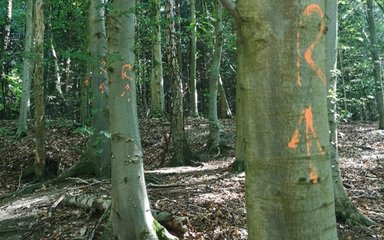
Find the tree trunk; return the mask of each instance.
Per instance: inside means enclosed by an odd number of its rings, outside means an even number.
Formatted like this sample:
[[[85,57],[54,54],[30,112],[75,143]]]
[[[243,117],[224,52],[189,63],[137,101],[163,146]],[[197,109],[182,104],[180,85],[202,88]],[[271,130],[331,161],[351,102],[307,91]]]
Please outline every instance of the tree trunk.
[[[23,73],[22,92],[20,104],[19,116],[16,137],[21,137],[27,134],[27,130],[28,128],[27,123],[27,119],[30,109],[30,98],[31,78],[32,68],[33,66],[31,62],[32,61],[31,54],[33,42],[33,0],[26,0],[26,24],[25,37],[23,63]]]
[[[233,118],[232,112],[229,105],[227,97],[225,91],[224,87],[223,82],[220,76],[219,75],[218,84],[218,117],[221,119]]]
[[[173,147],[173,157],[170,164],[174,166],[188,165],[191,164],[191,151],[187,142],[185,132],[184,125],[183,92],[182,79],[181,81],[177,56],[176,42],[175,35],[176,35],[174,19],[175,15],[174,10],[174,0],[167,0],[165,9],[167,16],[167,18],[170,22],[167,28],[167,40],[168,44],[167,49],[167,58],[170,86],[171,84],[171,96],[172,100],[171,107],[171,143]]]
[[[370,34],[371,49],[372,53],[372,58],[374,70],[375,90],[375,95],[379,117],[379,129],[384,129],[384,104],[383,91],[382,74],[380,54],[379,52],[377,34],[374,17],[373,10],[373,0],[367,0],[367,18],[368,26]]]
[[[87,126],[89,125],[90,115],[89,96],[89,89],[91,78],[90,73],[91,75],[90,65],[91,64],[87,63],[86,70],[86,74],[85,74],[83,79],[81,79],[79,83],[80,87],[80,120],[83,126]]]
[[[35,46],[35,58],[34,73],[33,77],[34,81],[34,92],[35,112],[34,116],[35,124],[35,141],[36,145],[34,166],[35,168],[35,174],[38,179],[44,178],[46,174],[45,141],[45,128],[44,124],[45,120],[44,107],[44,88],[43,77],[44,43],[44,19],[43,0],[35,0],[34,12]]]
[[[101,178],[110,178],[110,143],[108,117],[108,87],[106,64],[107,42],[106,37],[104,0],[90,0],[89,11],[89,25],[90,37],[89,48],[91,60],[91,73],[92,71],[91,81],[92,99],[91,97],[92,113],[92,126],[93,132],[88,145],[87,153],[91,160],[95,162],[97,167],[96,175]]]
[[[164,93],[163,67],[162,64],[161,39],[160,16],[160,0],[151,0],[151,8],[152,18],[154,21],[152,28],[152,66],[151,89],[151,103],[150,110],[152,116],[162,116],[165,114]]]
[[[337,88],[337,28],[338,25],[337,20],[337,1],[326,1],[326,14],[328,17],[328,31],[326,36],[327,46],[326,44],[327,56],[327,63],[328,94],[328,117],[330,129],[330,155],[332,170],[332,175],[334,187],[335,209],[337,218],[348,223],[359,223],[369,225],[373,223],[371,220],[361,214],[353,205],[347,194],[342,182],[339,164],[338,151],[337,126],[338,125],[337,118],[337,96],[336,92]]]
[[[64,103],[66,101],[65,100],[62,89],[62,80],[60,72],[59,60],[57,54],[54,44],[53,34],[52,29],[52,17],[50,13],[51,12],[53,11],[50,4],[52,3],[48,2],[50,11],[49,12],[47,24],[47,29],[46,29],[49,36],[49,45],[52,56],[54,71],[54,84],[56,92],[57,95],[60,102],[60,105]]]
[[[231,2],[226,2],[235,18],[239,27],[238,38],[238,66],[239,96],[242,106],[237,113],[241,131],[244,139],[243,147],[246,164],[246,193],[248,236],[250,240],[257,239],[337,239],[331,168],[329,157],[329,139],[326,100],[326,80],[323,72],[326,67],[324,38],[325,30],[324,0],[308,5],[303,1],[286,1],[238,0],[236,9]]]
[[[136,98],[136,89],[134,69],[135,58],[134,51],[135,27],[135,15],[131,10],[135,8],[135,0],[115,0],[111,3],[108,18],[108,56],[119,56],[108,66],[109,94],[109,112],[110,128],[112,139],[112,167],[112,196],[111,219],[113,228],[113,232],[117,239],[130,239],[134,240],[139,239],[159,239],[158,233],[164,233],[164,229],[157,229],[158,225],[151,214],[149,202],[145,185],[142,150],[140,140],[138,125]],[[127,12],[122,15],[122,8]]]
[[[196,85],[196,80],[197,82],[196,75],[196,68],[197,52],[196,48],[197,40],[197,32],[196,11],[196,0],[191,0],[190,2],[191,10],[190,8],[191,14],[191,40],[190,38],[191,43],[190,58],[191,56],[190,69],[190,116],[193,117],[198,117],[198,97]]]
[[[219,132],[220,128],[218,119],[217,102],[218,83],[220,76],[221,57],[222,51],[222,45],[223,41],[222,36],[223,32],[222,11],[222,4],[217,0],[215,2],[215,34],[214,47],[209,69],[209,110],[208,114],[209,124],[209,129],[208,146],[211,151],[215,151],[220,155],[220,150],[221,140]]]
[[[12,4],[12,0],[7,0],[6,11],[2,44],[0,55],[2,61],[0,67],[1,67],[0,72],[0,78],[1,88],[3,96],[2,97],[2,101],[3,107],[1,115],[6,119],[10,118],[11,113],[9,103],[9,85],[7,77],[10,70],[11,54],[9,50],[10,40],[11,27],[12,15],[13,6]]]

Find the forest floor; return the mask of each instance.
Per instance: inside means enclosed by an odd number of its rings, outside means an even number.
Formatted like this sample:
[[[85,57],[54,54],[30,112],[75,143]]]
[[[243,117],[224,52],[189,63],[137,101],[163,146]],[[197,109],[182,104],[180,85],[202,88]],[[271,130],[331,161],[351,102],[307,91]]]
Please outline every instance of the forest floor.
[[[170,150],[166,145],[170,126],[157,119],[148,120],[144,119],[140,123],[146,173],[158,178],[161,185],[170,184],[162,189],[148,183],[148,192],[152,208],[170,212],[174,215],[188,218],[187,230],[180,239],[236,239],[247,239],[244,193],[244,174],[230,173],[229,168],[234,159],[235,124],[233,120],[222,120],[222,138],[228,147],[216,157],[206,153],[205,146],[208,133],[208,121],[199,119],[188,120],[186,127],[189,140],[193,150],[199,157],[203,165],[195,167],[179,167],[175,168],[163,167],[170,158]],[[47,184],[30,194],[0,200],[0,239],[99,239],[101,230],[108,218],[102,211],[77,207],[60,202],[64,196],[78,196],[86,194],[101,195],[110,195],[110,180],[99,181],[93,178],[78,177],[69,179],[59,185]],[[351,226],[342,222],[338,223],[339,239],[353,240],[384,239],[384,130],[378,130],[376,124],[362,122],[341,125],[339,135],[339,151],[344,184],[354,204],[363,213],[379,224],[369,227],[357,225]],[[34,153],[33,132],[20,140],[14,141],[16,121],[0,121],[0,197],[32,184],[20,177],[33,165]],[[57,174],[71,166],[79,159],[87,141],[86,131],[72,122],[64,121],[52,121],[48,123],[46,152],[48,160],[53,163],[51,171]]]

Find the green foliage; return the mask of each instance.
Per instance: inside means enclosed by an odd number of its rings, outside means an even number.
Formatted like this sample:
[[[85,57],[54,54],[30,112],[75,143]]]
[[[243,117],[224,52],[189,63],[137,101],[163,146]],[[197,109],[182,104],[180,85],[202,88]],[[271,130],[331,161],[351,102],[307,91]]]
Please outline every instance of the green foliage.
[[[374,80],[373,75],[373,63],[370,51],[371,46],[369,36],[366,17],[366,1],[359,0],[357,1],[339,1],[339,41],[338,54],[339,52],[338,68],[341,73],[339,77],[338,92],[338,111],[340,114],[340,118],[346,121],[351,120],[375,120],[377,117]],[[379,33],[384,31],[384,25],[382,24],[383,12],[376,6],[374,10],[377,30]],[[380,47],[384,48],[383,38],[378,39]]]

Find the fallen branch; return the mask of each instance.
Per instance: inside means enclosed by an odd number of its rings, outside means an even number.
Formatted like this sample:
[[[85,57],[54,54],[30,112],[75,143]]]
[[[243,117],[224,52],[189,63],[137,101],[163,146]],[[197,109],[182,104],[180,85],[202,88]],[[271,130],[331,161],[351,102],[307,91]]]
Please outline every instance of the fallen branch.
[[[90,209],[96,209],[105,213],[111,206],[111,201],[110,196],[106,195],[84,194],[83,195],[71,196],[67,195],[62,202],[67,205],[76,206],[81,208]],[[186,217],[175,216],[175,215],[169,212],[158,210],[151,210],[153,217],[163,226],[172,232],[176,232],[180,234],[184,234],[188,229],[189,219]]]

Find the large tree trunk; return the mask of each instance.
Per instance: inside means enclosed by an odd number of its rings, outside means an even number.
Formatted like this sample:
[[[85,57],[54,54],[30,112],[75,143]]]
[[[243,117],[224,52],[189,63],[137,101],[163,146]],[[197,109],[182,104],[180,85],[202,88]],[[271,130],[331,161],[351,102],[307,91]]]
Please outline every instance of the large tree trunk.
[[[35,42],[35,61],[33,78],[34,80],[34,92],[35,112],[34,116],[35,124],[35,141],[36,145],[35,156],[35,160],[34,164],[36,177],[40,179],[45,177],[46,173],[45,143],[45,128],[44,124],[45,120],[44,107],[44,94],[43,71],[44,49],[43,42],[44,44],[44,19],[43,0],[35,0],[34,13]]]
[[[331,168],[329,157],[329,140],[326,98],[326,81],[323,71],[326,67],[324,38],[325,30],[324,0],[309,5],[306,1],[287,1],[237,0],[237,8],[230,8],[238,23],[238,65],[239,97],[242,103],[238,116],[238,121],[244,140],[244,155],[246,163],[246,188],[247,222],[250,240],[257,239],[337,239]],[[226,6],[234,6],[227,2]]]
[[[90,0],[89,11],[89,26],[90,36],[89,49],[92,61],[91,62],[91,70],[92,74],[91,79],[92,99],[91,97],[92,109],[92,124],[93,132],[88,145],[88,156],[96,163],[97,169],[96,175],[102,178],[106,178],[110,177],[110,139],[108,135],[109,130],[108,117],[108,96],[106,63],[107,43],[106,38],[104,0]]]
[[[151,89],[151,97],[150,114],[153,116],[162,116],[165,114],[164,91],[163,68],[162,63],[161,40],[160,15],[160,0],[151,0],[151,8],[152,18],[154,22],[152,28],[152,66]]]
[[[7,77],[9,73],[10,69],[11,55],[9,50],[10,42],[11,25],[13,5],[12,4],[12,0],[7,0],[6,11],[3,35],[0,52],[1,61],[0,70],[0,80],[2,95],[2,101],[3,107],[1,115],[6,119],[10,118],[11,113],[10,109],[9,100],[9,85]]]
[[[135,0],[114,0],[110,6],[111,8],[108,17],[108,56],[118,56],[114,60],[108,67],[109,92],[109,113],[112,149],[112,196],[111,219],[113,227],[113,232],[117,239],[130,239],[134,240],[139,239],[158,239],[159,237],[154,226],[158,226],[151,213],[145,183],[143,164],[143,160],[138,123],[136,99],[136,89],[134,69],[135,59],[134,50],[135,28],[135,16],[132,10],[135,8]],[[127,11],[122,14],[122,10]],[[159,230],[160,233],[165,230]]]
[[[222,51],[223,37],[222,6],[219,0],[215,0],[215,38],[214,47],[209,69],[209,108],[208,115],[209,125],[209,129],[208,146],[211,151],[217,151],[218,155],[220,152],[221,139],[219,134],[220,128],[218,118],[217,104],[218,90],[218,83],[220,75],[221,57]]]
[[[31,52],[33,43],[33,0],[26,0],[26,24],[24,49],[23,70],[22,94],[21,97],[19,115],[17,130],[16,136],[19,137],[23,136],[27,134],[27,119],[30,109],[30,95],[31,81],[32,65],[31,61],[32,61],[31,55],[32,56]]]
[[[196,48],[197,42],[197,32],[196,11],[196,0],[191,0],[190,2],[191,10],[190,8],[191,14],[191,40],[190,38],[191,43],[190,56],[191,60],[190,65],[190,82],[189,86],[190,90],[190,116],[194,117],[198,117],[198,97],[196,85],[196,73],[197,47]]]
[[[170,165],[178,166],[183,165],[187,165],[191,164],[191,151],[187,142],[184,126],[183,91],[182,81],[181,79],[178,60],[177,58],[176,43],[175,35],[176,35],[174,19],[175,15],[174,10],[174,0],[166,0],[166,10],[167,18],[170,22],[167,28],[167,40],[168,44],[167,49],[167,57],[169,77],[171,88],[171,95],[172,99],[171,108],[171,143],[174,151],[172,160]]]
[[[380,54],[379,52],[377,34],[375,21],[373,11],[373,0],[367,0],[367,19],[370,36],[371,47],[370,47],[372,54],[372,60],[374,68],[375,91],[378,114],[379,114],[379,129],[384,129],[384,106],[383,89],[382,74]]]

